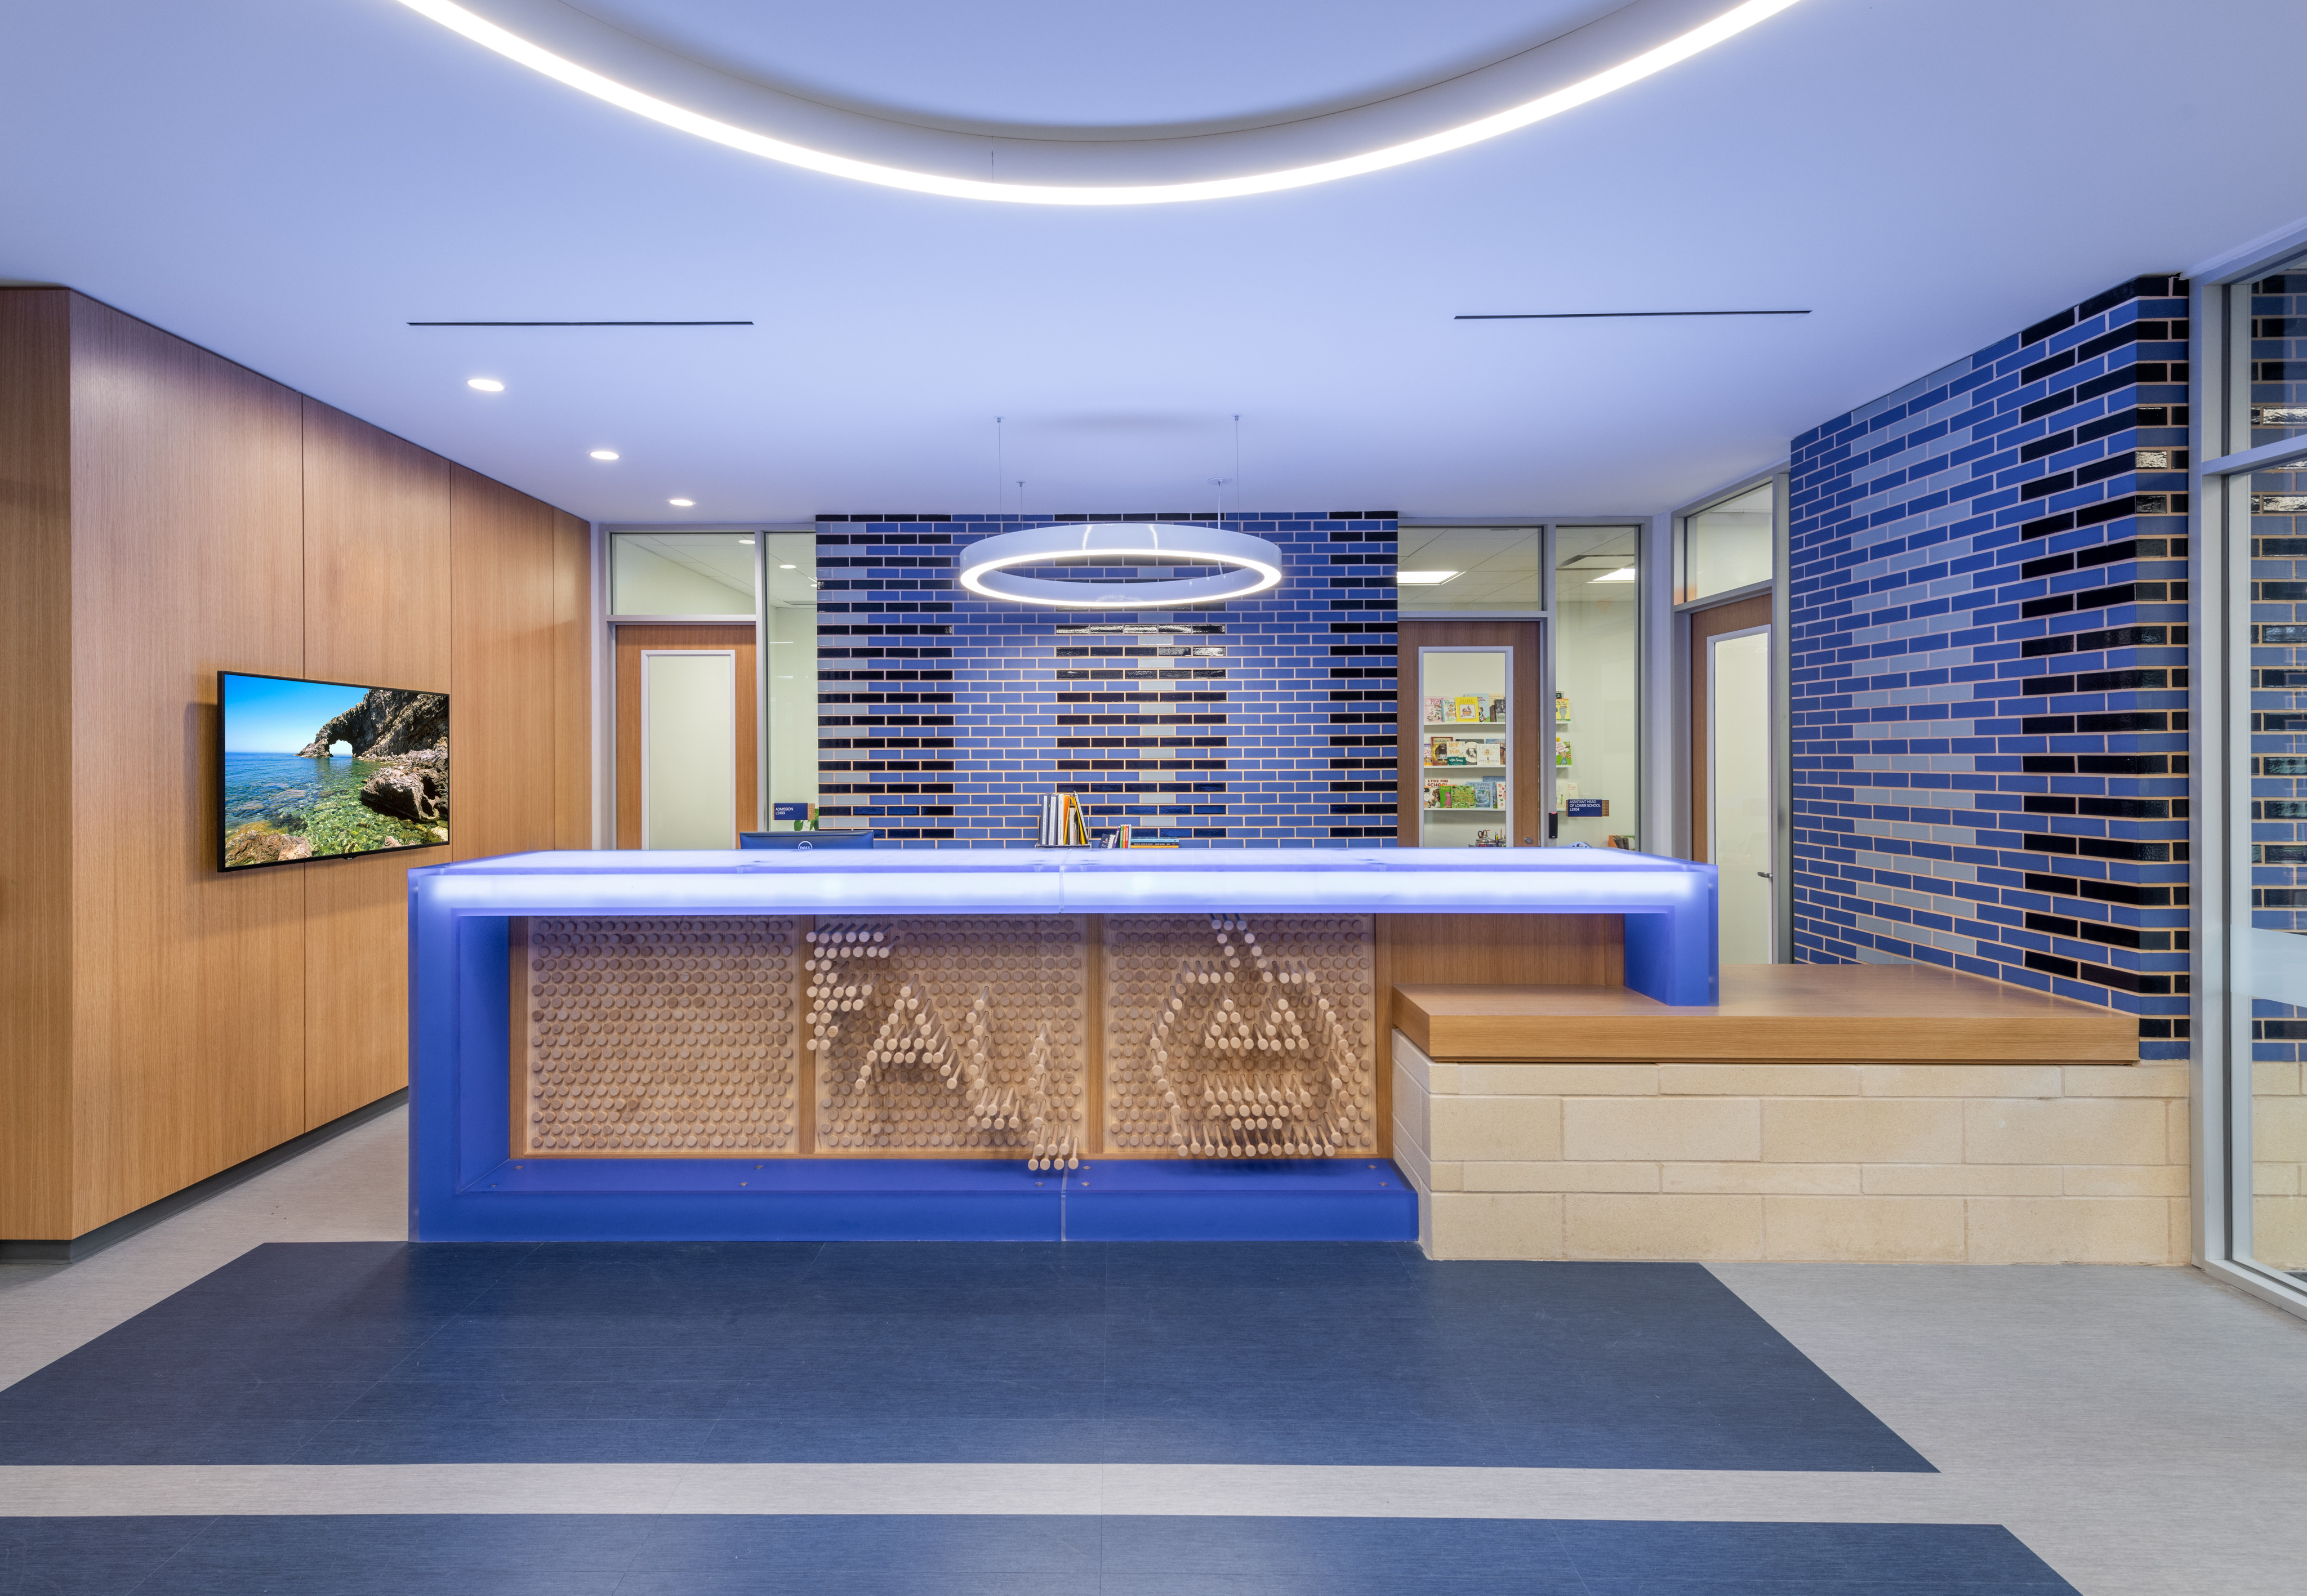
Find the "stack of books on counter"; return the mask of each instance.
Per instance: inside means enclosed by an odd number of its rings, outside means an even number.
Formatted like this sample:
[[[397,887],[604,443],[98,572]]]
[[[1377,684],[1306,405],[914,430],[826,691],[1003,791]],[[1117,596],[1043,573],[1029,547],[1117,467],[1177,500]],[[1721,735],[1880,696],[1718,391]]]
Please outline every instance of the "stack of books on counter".
[[[1038,845],[1044,847],[1087,847],[1093,845],[1087,827],[1085,812],[1077,796],[1072,794],[1046,794],[1042,801]]]

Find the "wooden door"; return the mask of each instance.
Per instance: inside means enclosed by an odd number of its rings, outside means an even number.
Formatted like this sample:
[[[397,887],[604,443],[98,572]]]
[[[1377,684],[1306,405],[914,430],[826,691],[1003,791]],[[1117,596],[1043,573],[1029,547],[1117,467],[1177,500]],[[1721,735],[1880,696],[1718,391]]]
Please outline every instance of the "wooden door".
[[[754,628],[744,625],[652,624],[616,628],[616,846],[622,850],[642,847],[642,654],[672,650],[733,651],[735,655],[736,721],[735,811],[740,829],[754,828],[758,812],[758,720]]]
[[[1691,811],[1690,858],[1702,862],[1709,862],[1710,812],[1709,808],[1712,770],[1710,749],[1710,722],[1709,640],[1714,637],[1771,624],[1771,596],[1758,594],[1742,600],[1690,613],[1690,648]]]
[[[1513,649],[1508,708],[1511,729],[1508,777],[1511,797],[1510,837],[1514,845],[1538,845],[1542,837],[1541,743],[1551,756],[1551,716],[1539,713],[1539,623],[1535,621],[1402,621],[1399,626],[1398,656],[1400,763],[1397,842],[1400,846],[1419,845],[1422,736],[1420,648],[1503,646]]]

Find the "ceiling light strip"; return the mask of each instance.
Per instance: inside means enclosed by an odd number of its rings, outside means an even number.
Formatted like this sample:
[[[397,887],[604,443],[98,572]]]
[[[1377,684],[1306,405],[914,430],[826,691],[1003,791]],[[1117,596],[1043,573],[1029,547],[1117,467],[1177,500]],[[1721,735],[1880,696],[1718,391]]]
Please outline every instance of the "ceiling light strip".
[[[1453,128],[1351,157],[1265,173],[1183,183],[1105,186],[1010,184],[893,167],[819,150],[738,127],[651,96],[558,56],[449,0],[401,0],[401,4],[481,46],[570,87],[657,123],[733,149],[817,172],[903,190],[967,199],[1029,204],[1109,206],[1179,202],[1278,192],[1378,171],[1479,143],[1571,110],[1677,64],[1790,8],[1797,0],[1746,0],[1708,21],[1620,64],[1530,101]]]
[[[1763,310],[1719,310],[1630,312],[1463,313],[1454,316],[1454,320],[1611,319],[1676,317],[1805,315],[1814,313],[1807,309],[1767,309]]]
[[[409,321],[405,324],[411,327],[499,327],[519,328],[556,327],[703,327],[752,326],[756,322],[749,321]]]

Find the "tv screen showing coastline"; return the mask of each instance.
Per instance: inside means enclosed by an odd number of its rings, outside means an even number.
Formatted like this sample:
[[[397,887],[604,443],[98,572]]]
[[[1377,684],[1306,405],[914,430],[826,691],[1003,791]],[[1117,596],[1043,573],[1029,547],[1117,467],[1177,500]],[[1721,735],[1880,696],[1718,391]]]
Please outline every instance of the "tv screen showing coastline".
[[[219,866],[226,871],[443,845],[449,842],[449,707],[447,694],[223,672],[218,683],[221,729]]]

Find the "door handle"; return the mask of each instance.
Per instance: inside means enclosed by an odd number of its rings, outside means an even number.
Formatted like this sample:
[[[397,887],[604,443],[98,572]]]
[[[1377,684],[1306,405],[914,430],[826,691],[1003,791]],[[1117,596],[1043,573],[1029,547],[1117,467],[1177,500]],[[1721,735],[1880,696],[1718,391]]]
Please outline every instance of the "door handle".
[[[1765,880],[1773,880],[1772,872],[1762,871],[1757,871],[1756,874],[1758,878]]]

